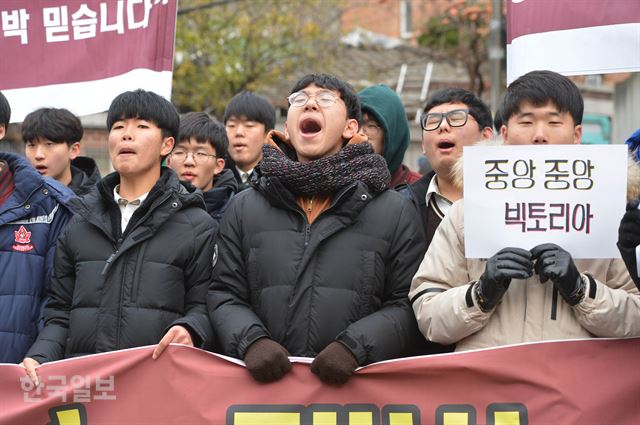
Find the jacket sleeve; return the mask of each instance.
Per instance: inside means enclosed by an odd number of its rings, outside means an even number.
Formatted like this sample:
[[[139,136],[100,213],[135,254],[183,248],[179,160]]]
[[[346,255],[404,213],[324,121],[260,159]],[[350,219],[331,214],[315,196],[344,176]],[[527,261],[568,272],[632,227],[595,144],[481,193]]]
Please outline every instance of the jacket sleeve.
[[[413,278],[409,295],[415,316],[422,334],[431,341],[443,344],[453,344],[483,328],[489,320],[493,311],[484,314],[478,307],[469,290],[471,285],[476,282],[471,280],[465,256],[463,215],[464,205],[462,201],[457,201],[437,229],[431,244],[417,272]]]
[[[214,252],[215,224],[209,215],[203,211],[202,217],[196,217],[200,219],[193,223],[193,233],[190,238],[194,241],[192,251],[191,258],[184,270],[185,280],[185,315],[181,318],[176,320],[168,326],[166,330],[175,325],[184,326],[190,330],[192,335],[195,333],[194,345],[201,348],[211,346],[214,337],[212,328],[207,314],[206,303],[206,295],[211,279]]]
[[[420,343],[421,336],[412,313],[407,296],[411,279],[419,264],[424,247],[425,242],[417,212],[408,200],[402,199],[402,206],[395,229],[392,234],[389,253],[385,263],[385,281],[381,308],[373,313],[349,325],[336,339],[349,348],[354,355],[359,365],[411,355]]]
[[[50,286],[50,282],[54,272],[54,260],[56,252],[56,248],[58,239],[69,220],[72,216],[72,213],[64,206],[58,203],[56,213],[52,222],[50,225],[48,243],[45,261],[45,266],[44,281],[41,290],[38,325],[38,331],[40,332],[44,327],[44,315],[47,299],[47,293]]]
[[[243,246],[244,233],[240,216],[243,206],[241,201],[245,198],[241,195],[233,198],[221,222],[216,247],[218,254],[217,262],[214,266],[213,279],[207,295],[207,306],[210,318],[216,333],[217,340],[223,353],[242,360],[248,347],[259,338],[269,337],[269,333],[260,319],[253,311],[250,304],[250,290],[247,278],[247,266]]]
[[[44,327],[25,357],[30,357],[41,363],[64,359],[66,342],[68,332],[70,311],[75,285],[75,262],[72,252],[68,246],[69,231],[73,225],[69,225],[61,234],[55,250],[54,269],[47,295],[47,300],[44,312],[45,320]]]
[[[608,268],[605,282],[601,282],[586,274],[588,282],[583,300],[573,308],[578,320],[584,328],[597,337],[635,337],[640,336],[640,297],[638,289],[631,278],[623,261],[619,259],[612,259]]]

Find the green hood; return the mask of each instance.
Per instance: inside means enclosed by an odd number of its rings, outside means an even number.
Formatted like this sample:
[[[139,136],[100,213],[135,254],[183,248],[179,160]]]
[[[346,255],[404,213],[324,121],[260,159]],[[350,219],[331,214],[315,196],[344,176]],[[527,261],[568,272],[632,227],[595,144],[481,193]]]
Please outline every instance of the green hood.
[[[380,125],[384,131],[384,150],[383,155],[392,174],[399,168],[402,163],[404,155],[410,143],[410,132],[409,125],[404,107],[398,95],[386,85],[380,84],[363,89],[358,94],[361,104],[362,112],[370,114]]]

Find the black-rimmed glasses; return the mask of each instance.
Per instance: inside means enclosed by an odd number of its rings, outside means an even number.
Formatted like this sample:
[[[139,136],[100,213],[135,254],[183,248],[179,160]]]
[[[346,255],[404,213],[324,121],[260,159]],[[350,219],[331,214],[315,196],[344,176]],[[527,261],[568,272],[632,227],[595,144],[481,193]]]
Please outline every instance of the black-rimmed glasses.
[[[438,129],[445,118],[450,127],[463,127],[467,122],[469,114],[469,111],[465,109],[455,109],[457,110],[452,110],[445,113],[429,113],[421,115],[421,126],[424,131],[432,131]]]

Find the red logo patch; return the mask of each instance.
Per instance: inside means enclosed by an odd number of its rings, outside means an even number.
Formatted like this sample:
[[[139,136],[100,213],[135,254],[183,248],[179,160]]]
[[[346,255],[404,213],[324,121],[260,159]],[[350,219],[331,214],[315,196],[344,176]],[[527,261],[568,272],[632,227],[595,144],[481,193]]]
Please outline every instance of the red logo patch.
[[[31,233],[23,226],[21,226],[18,231],[14,231],[15,239],[15,243],[12,247],[15,251],[24,252],[28,252],[34,249],[34,246],[30,242],[31,237]]]

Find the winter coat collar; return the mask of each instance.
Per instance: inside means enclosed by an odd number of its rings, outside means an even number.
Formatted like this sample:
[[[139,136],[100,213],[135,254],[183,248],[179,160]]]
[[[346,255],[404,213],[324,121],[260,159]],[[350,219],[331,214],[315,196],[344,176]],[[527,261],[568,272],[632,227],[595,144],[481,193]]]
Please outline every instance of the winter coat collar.
[[[134,214],[135,224],[130,224],[126,231],[144,225],[143,233],[151,235],[176,212],[187,207],[193,206],[205,209],[204,200],[200,191],[191,186],[191,190],[181,184],[176,174],[171,169],[163,167],[159,179],[150,191],[146,199]],[[85,196],[74,201],[73,204],[79,215],[92,224],[100,228],[110,237],[114,240],[119,239],[120,219],[120,211],[113,197],[113,188],[121,181],[118,173],[114,172],[101,179],[93,189]]]

